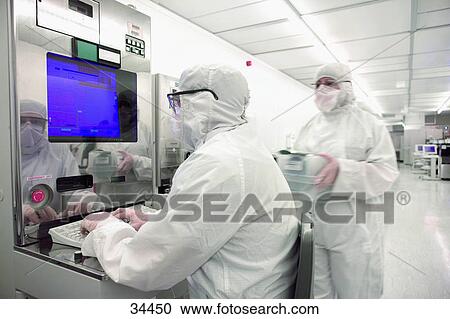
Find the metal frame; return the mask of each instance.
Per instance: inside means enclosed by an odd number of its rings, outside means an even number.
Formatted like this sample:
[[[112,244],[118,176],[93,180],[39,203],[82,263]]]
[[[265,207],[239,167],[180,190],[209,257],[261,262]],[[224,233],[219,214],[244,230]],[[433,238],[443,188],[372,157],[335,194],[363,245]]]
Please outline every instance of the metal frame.
[[[2,164],[0,167],[2,178],[0,181],[0,214],[2,221],[0,224],[0,269],[1,274],[0,279],[0,298],[12,298],[15,296],[14,275],[14,265],[12,259],[12,255],[14,243],[14,231],[16,223],[13,218],[13,208],[15,200],[12,180],[13,178],[11,155],[12,146],[10,138],[11,129],[11,111],[10,104],[13,102],[12,87],[15,83],[11,77],[12,73],[11,63],[11,26],[12,8],[11,1],[0,1],[0,56],[2,56],[0,63],[0,73],[4,75],[0,79],[0,112],[0,142],[2,151],[0,154],[0,161]]]
[[[11,150],[17,150],[20,146],[18,134],[18,126],[19,120],[17,94],[17,89],[16,85],[17,81],[16,68],[16,41],[17,37],[16,28],[16,23],[14,9],[14,0],[10,0],[10,14],[9,18],[10,28],[10,55],[9,59],[10,67],[9,71],[10,83],[10,120]],[[22,195],[20,181],[20,152],[11,152],[11,164],[12,184],[13,190],[12,194],[13,202],[14,228],[15,242],[23,245],[25,241],[22,234],[24,233],[24,223],[20,205],[22,201]]]

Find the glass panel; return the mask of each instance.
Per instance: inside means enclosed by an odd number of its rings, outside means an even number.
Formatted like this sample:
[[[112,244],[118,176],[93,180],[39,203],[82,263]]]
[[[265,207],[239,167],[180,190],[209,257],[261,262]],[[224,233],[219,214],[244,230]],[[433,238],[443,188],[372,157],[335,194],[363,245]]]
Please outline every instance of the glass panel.
[[[173,177],[178,167],[184,160],[188,154],[183,149],[181,139],[181,130],[174,118],[174,111],[170,108],[167,96],[168,93],[174,92],[176,79],[162,74],[157,74],[154,79],[157,90],[155,93],[155,102],[156,118],[158,119],[157,132],[157,141],[159,164],[158,185],[160,193],[168,193],[172,184]]]
[[[148,17],[135,15],[133,9],[113,16],[117,30],[111,30],[106,18],[100,22],[100,29],[105,28],[101,40],[103,46],[121,50],[121,69],[116,69],[93,62],[88,62],[72,57],[72,37],[61,31],[42,28],[36,25],[36,2],[32,0],[20,0],[15,2],[17,36],[16,41],[16,63],[18,106],[18,133],[20,145],[20,185],[22,200],[22,213],[25,224],[22,228],[31,240],[45,234],[34,225],[58,221],[71,216],[70,220],[79,219],[81,213],[96,211],[128,205],[148,199],[153,192],[153,152],[150,59],[125,50],[127,26],[130,19],[143,26],[141,43],[150,43],[150,21]],[[124,7],[114,2],[106,2],[104,10],[110,15]]]

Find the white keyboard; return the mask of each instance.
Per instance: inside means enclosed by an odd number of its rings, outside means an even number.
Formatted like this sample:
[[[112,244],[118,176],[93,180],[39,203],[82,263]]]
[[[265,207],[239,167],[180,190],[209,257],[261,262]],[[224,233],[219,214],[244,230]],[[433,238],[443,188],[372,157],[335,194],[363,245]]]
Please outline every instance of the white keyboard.
[[[81,248],[83,242],[86,236],[86,235],[81,233],[80,228],[82,220],[76,222],[68,224],[53,228],[49,230],[49,234],[50,234],[54,243],[57,243],[71,246]]]
[[[57,243],[71,246],[81,248],[82,244],[84,240],[87,235],[81,233],[80,228],[82,220],[68,224],[49,229],[49,234],[50,234],[54,243]],[[152,208],[142,205],[138,205],[135,209],[141,209],[142,213],[153,213],[157,211]]]

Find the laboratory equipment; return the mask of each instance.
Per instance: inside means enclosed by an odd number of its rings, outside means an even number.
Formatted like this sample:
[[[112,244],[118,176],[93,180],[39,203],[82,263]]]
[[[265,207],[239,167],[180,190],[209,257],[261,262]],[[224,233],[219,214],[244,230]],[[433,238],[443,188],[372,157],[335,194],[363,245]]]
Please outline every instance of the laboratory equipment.
[[[424,180],[439,180],[441,173],[440,156],[437,155],[437,145],[425,144],[423,148],[422,154],[417,157],[417,161],[420,163],[417,167],[426,175],[420,177]]]
[[[422,144],[417,144],[416,143],[414,152],[412,158],[412,172],[415,174],[423,174],[425,173],[423,169],[421,168],[426,167],[427,160],[423,157],[425,156],[424,149],[424,145]]]
[[[96,258],[73,258],[77,249],[59,245],[57,237],[68,232],[57,233],[58,227],[73,228],[71,240],[77,239],[75,230],[78,225],[70,223],[81,217],[65,215],[72,201],[61,198],[72,198],[87,193],[102,201],[104,197],[129,190],[129,196],[117,196],[107,202],[112,204],[108,209],[131,205],[136,201],[136,185],[151,195],[155,193],[153,159],[155,138],[151,102],[151,18],[114,0],[10,0],[7,5],[9,9],[11,56],[8,57],[11,83],[11,135],[6,137],[12,146],[13,197],[17,203],[10,214],[14,223],[14,273],[5,276],[14,276],[15,288],[22,295],[40,298],[125,298],[181,297],[186,295],[187,286],[184,281],[171,290],[160,292],[143,292],[111,282]],[[34,101],[45,106],[45,126],[43,137],[53,155],[37,159],[34,154],[25,154],[21,151],[20,106],[23,100]],[[58,219],[31,226],[24,223],[23,207],[31,204],[36,209],[50,207],[56,212]],[[118,174],[117,169],[124,157],[133,158],[139,166],[129,167],[125,173]],[[71,162],[75,163],[69,171],[66,166]]]
[[[425,174],[424,176],[419,176],[424,180],[439,180],[441,175],[441,171],[440,158],[438,155],[434,154],[427,154],[422,157],[424,158],[423,159],[424,163],[421,169]]]
[[[416,145],[414,154],[413,155],[413,159],[412,172],[416,174],[421,174],[420,178],[424,180],[436,180],[440,179],[440,172],[441,168],[440,163],[440,158],[437,154],[437,145],[426,144],[422,145]]]
[[[435,145],[423,145],[423,153],[426,155],[436,155],[437,153],[437,146]]]
[[[31,192],[36,185],[48,185],[54,200],[49,204],[60,217],[67,208],[60,199],[82,191],[94,192],[98,194],[97,200],[102,202],[108,209],[139,201],[148,194],[152,194],[154,189],[151,162],[153,156],[151,94],[150,45],[150,18],[128,7],[121,11],[124,6],[114,1],[73,1],[68,2],[53,0],[16,0],[14,4],[18,12],[14,20],[17,26],[16,53],[16,74],[18,85],[18,105],[24,100],[34,101],[45,107],[45,138],[56,155],[48,159],[46,164],[54,170],[48,171],[33,158],[17,155],[22,189],[22,204],[30,204]],[[94,184],[87,188],[78,183],[78,187],[68,187],[60,193],[56,188],[56,179],[79,175],[92,175]],[[134,163],[124,172],[118,172],[118,168],[125,157],[121,151],[126,152],[127,159],[134,158]],[[18,240],[22,246],[34,240],[24,237],[20,231]],[[79,166],[69,170],[64,167],[70,159]],[[138,46],[139,50],[126,50]],[[144,133],[143,126],[150,126]],[[64,159],[58,154],[67,154]],[[107,21],[115,21],[113,26]]]
[[[423,153],[423,145],[415,145],[415,153]]]
[[[34,186],[27,192],[26,193],[28,197],[25,201],[34,209],[41,209],[48,205],[50,205],[53,199],[54,193],[53,195],[53,190],[46,184],[38,184]]]
[[[441,164],[440,163],[441,170],[440,168],[441,174],[441,179],[446,180],[450,180],[450,144],[442,144],[440,148],[440,152]]]
[[[327,160],[319,155],[299,153],[287,151],[282,151],[276,154],[276,159],[289,185],[292,192],[305,192],[312,195],[316,194],[315,179],[322,169],[327,164]]]

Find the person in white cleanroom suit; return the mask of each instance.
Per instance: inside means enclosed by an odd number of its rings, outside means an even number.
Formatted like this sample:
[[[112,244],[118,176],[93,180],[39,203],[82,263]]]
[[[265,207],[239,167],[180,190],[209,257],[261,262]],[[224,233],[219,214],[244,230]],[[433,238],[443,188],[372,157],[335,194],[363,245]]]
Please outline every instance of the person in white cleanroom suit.
[[[21,151],[21,159],[22,173],[21,177],[22,193],[24,204],[23,209],[24,219],[26,224],[35,224],[56,219],[63,209],[60,198],[56,192],[56,180],[58,177],[75,176],[80,175],[77,163],[70,151],[67,145],[57,144],[50,144],[46,136],[47,118],[47,112],[46,107],[42,104],[32,100],[22,100],[20,103],[20,113],[21,129],[20,133]],[[30,189],[37,184],[46,184],[51,188],[55,195],[51,203],[47,206],[41,209],[36,210],[31,207],[27,201]]]
[[[190,297],[195,298],[286,298],[293,297],[297,263],[296,239],[298,235],[298,220],[294,217],[283,218],[283,223],[262,222],[261,215],[263,207],[271,217],[273,207],[292,208],[291,203],[273,201],[279,193],[289,193],[289,187],[271,154],[258,139],[245,118],[245,111],[250,96],[247,81],[240,72],[225,66],[198,66],[186,70],[180,78],[178,95],[181,108],[176,108],[176,113],[181,120],[183,141],[195,151],[180,166],[174,177],[169,199],[180,194],[202,194],[194,203],[201,208],[202,216],[206,218],[201,197],[210,194],[229,194],[228,200],[218,202],[227,205],[226,210],[212,213],[226,216],[233,215],[247,195],[254,194],[261,204],[261,208],[250,208],[246,214],[255,215],[254,222],[208,222],[201,219],[194,222],[170,222],[169,217],[188,213],[172,207],[168,207],[168,217],[159,222],[140,222],[132,209],[115,211],[115,216],[98,222],[95,214],[85,219],[81,228],[90,232],[82,246],[82,254],[97,257],[107,273],[114,281],[143,290],[168,289],[187,277],[190,287]],[[117,218],[125,218],[130,222],[124,223]],[[189,90],[202,90],[195,93]]]
[[[371,114],[355,106],[350,68],[342,64],[329,64],[320,68],[315,78],[316,84],[315,102],[320,111],[300,132],[293,148],[303,152],[320,154],[329,161],[317,178],[317,188],[324,189],[330,186],[332,191],[341,192],[365,192],[369,202],[379,201],[384,192],[388,191],[398,175],[395,153],[389,133],[383,124]],[[383,281],[383,214],[368,212],[366,224],[356,224],[354,217],[349,224],[341,225],[328,223],[314,215],[315,227],[315,283],[314,294],[316,298],[378,298],[382,295]],[[353,214],[353,206],[347,203],[330,206],[328,214]]]

